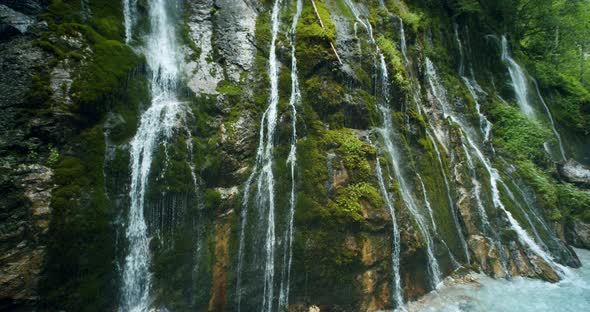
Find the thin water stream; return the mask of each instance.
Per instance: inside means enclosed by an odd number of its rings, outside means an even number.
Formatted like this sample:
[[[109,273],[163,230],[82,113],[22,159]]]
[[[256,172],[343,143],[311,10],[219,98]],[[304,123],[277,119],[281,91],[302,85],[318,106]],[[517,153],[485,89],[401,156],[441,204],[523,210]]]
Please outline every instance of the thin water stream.
[[[139,127],[135,136],[131,142],[131,184],[129,195],[131,204],[127,221],[126,236],[129,246],[122,270],[122,300],[120,311],[144,312],[149,310],[151,302],[150,290],[151,284],[151,273],[149,269],[151,258],[149,247],[149,234],[144,214],[145,204],[145,197],[155,148],[160,144],[168,142],[173,136],[178,120],[183,118],[186,108],[177,98],[176,89],[179,79],[180,57],[178,53],[179,49],[177,45],[175,25],[171,20],[170,15],[171,3],[164,0],[149,0],[149,12],[150,28],[147,41],[144,50],[151,78],[150,82],[151,106],[142,114]],[[125,25],[130,35],[135,16],[131,15],[136,10],[125,10]]]

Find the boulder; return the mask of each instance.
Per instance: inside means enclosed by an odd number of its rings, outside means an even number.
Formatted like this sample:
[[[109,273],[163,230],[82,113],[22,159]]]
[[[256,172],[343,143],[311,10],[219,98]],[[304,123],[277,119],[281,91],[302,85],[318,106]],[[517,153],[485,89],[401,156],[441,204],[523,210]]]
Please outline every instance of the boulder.
[[[583,187],[590,188],[590,168],[583,165],[572,159],[570,159],[565,162],[558,164],[557,168],[558,174],[561,180],[575,184]]]
[[[590,249],[590,224],[578,220],[574,220],[571,225],[568,229],[566,234],[568,242],[569,242],[574,246],[579,248],[583,248]]]

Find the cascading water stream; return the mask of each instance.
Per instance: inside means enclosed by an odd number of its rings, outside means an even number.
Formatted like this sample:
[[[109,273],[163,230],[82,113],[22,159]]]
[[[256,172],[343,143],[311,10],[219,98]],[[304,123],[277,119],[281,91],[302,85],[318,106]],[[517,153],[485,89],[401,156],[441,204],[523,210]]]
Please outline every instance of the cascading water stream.
[[[119,311],[128,311],[141,312],[148,311],[150,304],[151,273],[149,271],[150,261],[149,240],[148,231],[144,215],[145,203],[145,198],[152,161],[153,152],[159,143],[168,141],[172,136],[177,122],[184,114],[184,106],[176,99],[176,87],[179,77],[180,58],[177,53],[176,34],[174,27],[168,16],[166,0],[150,0],[149,4],[150,32],[145,49],[146,58],[151,74],[150,88],[152,103],[148,110],[142,114],[140,124],[136,134],[131,143],[131,185],[129,194],[131,203],[127,224],[126,235],[129,244],[129,248],[123,268],[122,304]],[[135,17],[126,15],[125,25],[131,25],[127,19]]]
[[[460,225],[456,210],[455,204],[452,198],[450,186],[448,177],[444,169],[445,168],[442,159],[440,151],[436,142],[431,133],[427,129],[427,135],[429,139],[432,143],[435,151],[443,179],[448,202],[455,227],[458,233],[459,238],[465,254],[466,259],[468,264],[471,264],[471,261],[468,246],[464,235]]]
[[[394,290],[393,295],[394,304],[400,309],[404,310],[403,306],[404,302],[403,295],[403,289],[401,285],[400,268],[400,243],[401,243],[399,230],[395,213],[394,201],[392,196],[387,189],[384,179],[384,175],[380,163],[379,157],[377,157],[376,168],[376,173],[378,180],[381,193],[384,199],[392,220],[392,230],[393,234],[392,251],[392,277]],[[392,180],[390,176],[388,180]]]
[[[536,119],[536,113],[529,100],[528,96],[528,92],[527,79],[525,74],[519,64],[514,61],[510,55],[507,38],[502,35],[501,42],[502,51],[501,56],[502,60],[508,65],[509,74],[511,78],[512,83],[520,109],[524,114],[533,119]]]
[[[273,311],[275,267],[275,247],[276,243],[275,222],[275,193],[273,168],[274,140],[277,125],[279,92],[278,87],[279,65],[276,53],[276,44],[280,23],[280,16],[281,0],[275,0],[272,10],[271,19],[271,38],[269,55],[268,72],[270,80],[270,89],[269,104],[262,117],[259,142],[256,159],[256,163],[245,187],[243,204],[242,221],[242,226],[240,234],[240,244],[238,253],[237,290],[237,309],[240,310],[241,294],[241,276],[245,239],[245,227],[251,186],[255,179],[257,192],[255,207],[259,210],[261,216],[266,218],[265,223],[264,256],[263,299],[261,311]]]
[[[434,147],[443,177],[445,184],[445,189],[453,222],[468,264],[471,264],[468,246],[459,221],[449,185],[449,181],[444,168],[440,151],[439,151],[437,142],[428,129],[427,131],[427,137]],[[409,75],[411,91],[413,99],[420,114],[423,112],[422,103],[420,96],[420,88],[413,74],[413,72],[408,54],[404,24],[403,20],[399,17],[400,27],[400,47],[402,54],[405,68]],[[436,131],[437,127],[434,127],[427,118],[430,127]],[[442,142],[440,133],[437,137]],[[453,259],[452,254],[449,249],[449,253]],[[441,240],[445,246],[447,244],[442,240]]]
[[[541,102],[548,117],[550,124],[552,130],[558,142],[560,154],[562,160],[567,160],[567,159],[561,136],[557,130],[553,117],[549,108],[540,92],[537,81],[534,79],[532,79],[537,95],[539,98]]]
[[[135,25],[136,21],[137,9],[137,0],[123,0],[123,11],[124,19],[125,37],[125,41],[128,45],[132,41],[133,29]]]
[[[389,93],[388,89],[389,79],[384,57],[381,53],[380,55],[381,67],[381,80],[383,96],[383,102],[378,105],[383,121],[383,126],[379,130],[389,157],[393,167],[394,175],[399,185],[401,195],[405,205],[409,210],[418,225],[420,232],[423,236],[426,242],[426,248],[429,265],[429,272],[431,277],[432,287],[435,288],[441,283],[441,273],[433,251],[434,245],[428,226],[417,205],[412,195],[405,178],[402,173],[401,169],[398,164],[401,158],[394,142],[393,123],[391,117],[391,110],[385,105],[389,105]]]
[[[390,103],[389,98],[389,75],[384,56],[377,45],[373,35],[373,30],[369,22],[364,22],[361,18],[359,12],[351,0],[345,0],[350,9],[357,23],[363,26],[369,35],[372,44],[374,45],[379,64],[379,81],[381,88],[381,103],[378,104],[383,120],[383,126],[377,131],[380,133],[384,143],[386,151],[394,168],[394,175],[399,184],[404,203],[418,224],[419,230],[426,242],[426,251],[429,264],[428,268],[430,274],[432,287],[435,288],[440,284],[442,275],[440,271],[438,263],[434,255],[434,243],[427,224],[418,207],[414,199],[398,164],[400,157],[393,141],[393,123],[391,119],[391,112],[388,107]],[[394,289],[394,299],[399,302],[395,297],[399,295],[395,294],[402,290]],[[394,268],[394,270],[399,270],[399,268]],[[386,192],[384,196],[388,196]]]
[[[492,201],[495,207],[503,212],[509,222],[511,229],[515,231],[520,241],[527,246],[530,250],[549,264],[560,274],[565,271],[562,266],[554,262],[551,256],[532,239],[529,235],[507,209],[501,199],[499,185],[505,185],[497,169],[492,166],[491,162],[481,151],[475,143],[471,130],[461,122],[459,118],[448,105],[448,101],[443,92],[434,92],[438,103],[442,106],[446,118],[461,128],[465,141],[463,147],[470,163],[470,167],[474,166],[471,156],[475,156],[484,167],[489,176],[490,182],[490,191],[492,195]],[[442,90],[442,86],[439,81],[435,68],[431,61],[427,58],[427,75],[432,88]]]
[[[292,249],[293,237],[293,227],[295,208],[295,173],[297,158],[297,106],[301,100],[301,96],[299,84],[296,53],[296,38],[297,24],[301,15],[303,5],[302,0],[297,0],[296,5],[296,11],[294,15],[290,32],[291,54],[291,94],[289,103],[292,113],[292,129],[291,146],[287,162],[290,167],[291,181],[291,187],[289,199],[289,207],[287,225],[284,242],[283,264],[279,297],[279,311],[284,311],[288,310],[290,287],[290,271],[293,253]]]
[[[516,93],[517,101],[522,112],[532,119],[538,120],[536,112],[532,107],[529,100],[528,81],[527,77],[524,71],[520,66],[510,55],[508,44],[506,36],[502,36],[501,40],[502,52],[502,60],[507,63],[513,87]],[[539,90],[537,82],[533,78],[533,83],[535,86],[536,92],[547,116],[552,130],[558,142],[560,155],[563,160],[567,160],[561,136],[557,130],[553,117],[546,103]]]

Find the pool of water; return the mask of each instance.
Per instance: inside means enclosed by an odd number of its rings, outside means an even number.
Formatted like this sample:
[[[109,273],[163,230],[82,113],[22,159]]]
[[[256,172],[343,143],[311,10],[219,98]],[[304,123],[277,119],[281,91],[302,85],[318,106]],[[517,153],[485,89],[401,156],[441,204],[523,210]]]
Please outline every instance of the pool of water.
[[[459,281],[447,280],[439,290],[428,295],[418,301],[410,303],[406,307],[408,311],[432,312],[436,311],[447,312],[512,312],[524,312],[557,311],[570,312],[590,311],[590,250],[575,249],[583,265],[580,269],[572,269],[567,272],[567,277],[557,283],[552,283],[526,278],[515,278],[508,280],[493,279],[484,275],[477,274],[471,275],[465,280]]]

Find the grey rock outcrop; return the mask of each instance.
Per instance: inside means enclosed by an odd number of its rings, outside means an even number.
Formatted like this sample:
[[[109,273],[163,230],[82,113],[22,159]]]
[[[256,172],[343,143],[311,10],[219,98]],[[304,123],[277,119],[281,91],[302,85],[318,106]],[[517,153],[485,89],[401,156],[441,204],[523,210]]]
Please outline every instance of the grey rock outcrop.
[[[0,4],[0,38],[7,38],[13,35],[23,34],[26,33],[30,26],[32,26],[35,22],[35,18],[26,15],[12,9],[6,5]]]
[[[558,164],[558,172],[561,179],[566,181],[572,183],[585,187],[590,187],[590,168],[586,167],[572,159],[569,159],[567,162]]]
[[[0,309],[34,305],[37,298],[37,284],[40,277],[45,251],[43,243],[43,237],[47,232],[49,224],[51,192],[53,188],[52,177],[53,173],[51,169],[38,165],[20,165],[16,168],[0,167],[1,174],[0,185],[0,207],[3,221],[0,225],[0,283]]]
[[[574,246],[579,248],[583,248],[590,249],[590,224],[577,220],[572,222],[571,226],[568,227],[566,235],[570,243]]]

